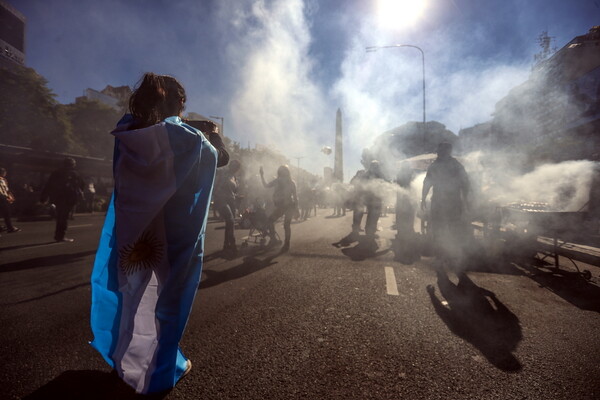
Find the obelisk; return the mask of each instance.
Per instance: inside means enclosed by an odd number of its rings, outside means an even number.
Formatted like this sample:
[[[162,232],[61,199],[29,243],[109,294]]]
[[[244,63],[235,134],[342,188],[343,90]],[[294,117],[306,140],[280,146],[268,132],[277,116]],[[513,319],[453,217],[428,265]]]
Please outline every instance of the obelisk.
[[[333,176],[336,181],[343,182],[343,150],[342,127],[342,114],[340,109],[338,108],[336,115],[336,131],[335,144],[334,167]]]

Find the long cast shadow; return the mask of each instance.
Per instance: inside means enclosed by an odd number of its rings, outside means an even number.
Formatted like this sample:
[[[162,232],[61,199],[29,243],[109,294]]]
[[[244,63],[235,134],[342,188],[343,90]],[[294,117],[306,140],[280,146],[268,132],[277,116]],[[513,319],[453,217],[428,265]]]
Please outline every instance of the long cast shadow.
[[[517,347],[522,338],[522,333],[519,319],[490,291],[477,286],[471,280],[465,273],[459,274],[459,281],[456,285],[450,280],[445,272],[438,271],[438,286],[447,306],[435,295],[435,288],[428,284],[427,289],[436,312],[452,332],[477,348],[486,359],[497,368],[509,372],[516,372],[522,370],[522,365],[512,353]]]
[[[166,397],[170,391],[149,395],[139,395],[119,378],[114,372],[109,373],[105,372],[89,370],[70,370],[62,373],[54,379],[27,396],[23,397],[23,400],[35,400],[64,399],[73,400],[77,399],[96,400],[111,400],[115,399],[130,400],[154,399],[158,400]]]
[[[388,253],[392,249],[389,248],[377,251],[373,251],[364,249],[361,245],[355,245],[357,246],[341,249],[342,253],[348,257],[353,261],[363,261],[368,258],[375,258],[383,255]]]
[[[209,262],[213,260],[218,259],[232,260],[245,257],[256,256],[265,253],[270,249],[265,246],[249,246],[244,248],[240,248],[235,252],[220,250],[214,252],[206,255],[203,258],[204,262]]]
[[[536,282],[542,287],[559,296],[570,303],[581,309],[600,313],[600,287],[593,282],[586,280],[580,272],[569,271],[561,268],[557,268],[541,260],[534,259],[528,262],[521,262],[516,265],[522,269],[524,274]]]
[[[215,286],[228,281],[238,279],[256,272],[271,265],[276,264],[273,260],[280,254],[278,253],[262,259],[254,257],[245,257],[242,263],[226,270],[222,271],[217,271],[206,269],[203,272],[207,277],[201,281],[199,285],[199,289]]]
[[[16,305],[30,302],[38,300],[55,295],[68,291],[76,289],[81,287],[90,286],[90,282],[86,282],[82,283],[65,288],[49,293],[31,298],[12,303],[6,303],[1,305]]]
[[[31,243],[20,245],[11,246],[5,247],[0,248],[0,252],[4,251],[15,250],[23,248],[26,248],[40,246],[53,244],[57,244],[57,242],[55,241],[45,241],[47,242],[35,243]]]
[[[4,264],[0,266],[0,273],[37,268],[46,267],[75,262],[80,260],[88,256],[96,253],[96,250],[91,250],[69,254],[62,254],[40,257]]]

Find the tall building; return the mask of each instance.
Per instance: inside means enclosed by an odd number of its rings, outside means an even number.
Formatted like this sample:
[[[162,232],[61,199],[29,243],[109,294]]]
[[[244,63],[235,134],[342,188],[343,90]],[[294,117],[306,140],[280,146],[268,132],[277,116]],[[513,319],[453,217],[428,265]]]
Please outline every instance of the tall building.
[[[336,115],[336,132],[335,143],[334,166],[333,177],[340,182],[343,182],[343,147],[342,124],[342,114],[340,109],[338,108]]]
[[[113,87],[108,84],[103,90],[99,91],[89,88],[84,90],[84,96],[76,98],[76,102],[84,99],[97,101],[110,107],[120,112],[122,107],[126,107],[128,99],[131,94],[131,88],[128,86]]]
[[[524,151],[536,153],[541,158],[557,161],[584,158],[600,161],[600,68],[600,25],[590,28],[588,33],[576,37],[551,56],[535,65],[527,81],[510,90],[509,94],[500,100],[496,105],[492,120],[488,123],[462,130],[460,134],[462,144],[470,150],[476,150],[484,148],[504,148],[514,151]]]
[[[25,34],[26,20],[25,16],[9,4],[0,0],[0,67],[5,67],[10,68],[16,65],[25,66]]]

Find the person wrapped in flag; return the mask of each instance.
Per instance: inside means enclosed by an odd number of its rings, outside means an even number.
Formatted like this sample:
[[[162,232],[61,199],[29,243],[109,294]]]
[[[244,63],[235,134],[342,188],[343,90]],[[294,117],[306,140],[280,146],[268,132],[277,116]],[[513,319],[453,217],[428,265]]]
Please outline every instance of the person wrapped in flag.
[[[201,276],[205,229],[219,151],[205,138],[212,132],[203,132],[183,122],[181,117],[186,99],[185,90],[174,77],[146,73],[132,94],[129,103],[131,114],[123,117],[115,129],[114,176],[115,188],[106,217],[91,277],[92,289],[91,326],[94,338],[91,344],[115,370],[120,378],[139,393],[153,393],[171,389],[191,368],[191,363],[179,349],[179,342],[185,329]]]

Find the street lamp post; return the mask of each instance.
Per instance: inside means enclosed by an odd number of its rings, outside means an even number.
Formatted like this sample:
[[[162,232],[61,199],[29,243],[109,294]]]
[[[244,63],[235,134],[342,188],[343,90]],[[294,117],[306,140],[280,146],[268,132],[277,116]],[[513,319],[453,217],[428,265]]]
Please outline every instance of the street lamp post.
[[[224,117],[216,116],[210,116],[210,118],[216,119],[221,121],[221,135],[224,136]]]
[[[419,47],[414,45],[402,44],[395,44],[397,45],[381,46],[374,46],[366,47],[366,52],[375,52],[380,49],[391,48],[405,47],[409,47],[414,48],[420,51],[422,56],[422,78],[423,100],[423,129],[425,129],[426,117],[426,92],[425,87],[426,89],[425,82],[425,58],[423,50]]]
[[[297,159],[297,164],[298,184],[300,184],[300,160],[306,157],[302,156],[300,157],[292,157],[296,159]]]

